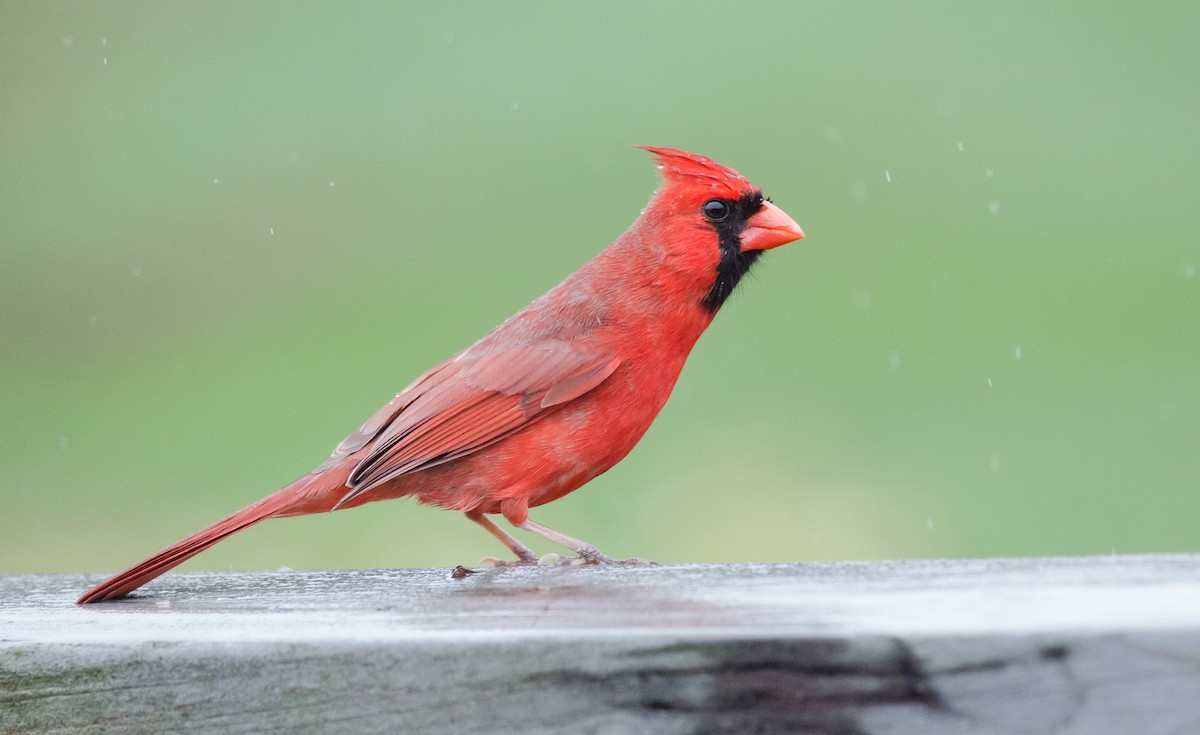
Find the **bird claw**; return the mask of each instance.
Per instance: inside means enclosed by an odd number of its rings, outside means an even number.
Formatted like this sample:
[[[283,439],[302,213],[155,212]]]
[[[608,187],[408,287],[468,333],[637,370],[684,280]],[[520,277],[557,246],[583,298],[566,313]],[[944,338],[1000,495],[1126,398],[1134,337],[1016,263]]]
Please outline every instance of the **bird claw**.
[[[618,566],[625,567],[655,567],[660,565],[652,560],[637,558],[636,557],[627,559],[614,561],[613,563]]]
[[[558,562],[558,566],[586,566],[590,565],[620,567],[624,568],[635,567],[658,566],[656,562],[639,558],[621,559],[614,559],[598,552],[583,552],[579,556],[564,558]]]
[[[559,554],[551,552],[537,558],[509,560],[490,556],[482,558],[478,564],[482,565],[489,564],[497,568],[522,567],[539,567],[611,566],[628,568],[658,566],[658,562],[637,558],[633,558],[620,560],[611,558],[595,550],[591,550],[572,557],[565,557]]]
[[[489,556],[480,560],[480,564],[490,564],[497,568],[541,566],[567,566],[585,563],[584,560],[574,557],[567,558],[555,553],[548,553],[540,557],[523,558],[514,560],[505,559]]]
[[[537,566],[540,561],[538,558],[510,560],[489,556],[481,559],[479,565],[489,564],[497,568],[516,567]]]

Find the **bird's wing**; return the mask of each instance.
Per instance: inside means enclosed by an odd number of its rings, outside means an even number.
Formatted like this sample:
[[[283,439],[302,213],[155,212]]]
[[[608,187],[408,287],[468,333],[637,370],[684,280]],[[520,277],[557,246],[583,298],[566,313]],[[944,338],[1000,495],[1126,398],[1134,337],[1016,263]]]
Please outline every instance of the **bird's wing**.
[[[339,446],[324,468],[372,443],[369,451],[359,458],[346,483],[353,489],[338,504],[402,475],[441,464],[482,449],[522,429],[555,408],[589,392],[611,375],[621,363],[621,358],[584,351],[568,340],[547,339],[522,346],[465,351],[434,368],[407,388]]]

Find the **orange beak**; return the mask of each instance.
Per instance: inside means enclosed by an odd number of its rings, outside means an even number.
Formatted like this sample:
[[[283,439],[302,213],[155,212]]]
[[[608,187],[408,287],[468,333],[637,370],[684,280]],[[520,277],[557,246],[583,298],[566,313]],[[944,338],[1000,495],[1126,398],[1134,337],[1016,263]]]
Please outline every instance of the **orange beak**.
[[[805,238],[804,233],[798,224],[782,210],[771,202],[764,202],[762,209],[748,220],[746,228],[740,233],[741,251],[764,250]]]

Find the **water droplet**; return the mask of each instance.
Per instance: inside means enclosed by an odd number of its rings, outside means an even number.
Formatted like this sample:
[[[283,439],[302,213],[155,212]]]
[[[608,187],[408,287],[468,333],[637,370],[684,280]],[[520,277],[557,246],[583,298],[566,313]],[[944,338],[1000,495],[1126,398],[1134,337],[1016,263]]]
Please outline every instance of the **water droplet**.
[[[1015,347],[1015,360],[1019,361],[1022,356],[1022,351],[1021,347],[1018,343]]]
[[[57,443],[60,449],[65,450],[69,449],[70,445],[70,442],[68,437],[64,435],[57,438]]]
[[[101,46],[106,48],[107,44],[107,37],[102,37],[101,40]]]
[[[989,464],[990,470],[993,472],[998,472],[1000,465],[1000,460],[997,455],[993,455],[990,457]]]
[[[108,65],[108,61],[107,57],[103,57],[102,62],[103,60],[103,65]]]
[[[898,352],[894,350],[888,353],[887,359],[889,368],[896,371],[900,365],[900,356]]]
[[[934,529],[934,523],[932,519],[933,518],[927,518],[926,521],[926,528],[930,530]]]
[[[214,184],[218,184],[219,182],[219,178],[215,177],[212,180]]]
[[[97,326],[98,322],[98,315],[94,314],[88,315],[88,325],[93,328]]]
[[[957,150],[960,152],[964,152],[964,144],[960,141],[958,142],[957,143]]]
[[[1181,264],[1181,272],[1184,278],[1190,279],[1194,277],[1196,272],[1196,268],[1194,264],[1185,262]]]
[[[74,44],[74,40],[73,36],[68,34],[62,37],[62,43],[64,48],[71,48]]]
[[[891,179],[890,172],[889,170],[885,170],[885,180],[887,183],[891,183]]]
[[[989,378],[991,377],[987,378],[987,384],[989,388],[993,387],[993,382],[991,378]]]
[[[985,169],[985,176],[989,178],[991,178],[994,176],[994,172],[992,168],[988,167],[990,168]]]
[[[515,102],[514,102],[510,104],[510,109],[511,111],[515,111],[519,110],[519,104]]]
[[[335,186],[335,182],[331,180],[329,183],[330,188]]]
[[[836,140],[840,138],[841,136],[840,130],[832,123],[828,123],[824,130],[824,134],[827,139]]]
[[[998,214],[1000,207],[998,201],[990,201],[988,206],[989,210],[992,214]]]
[[[275,232],[273,227],[269,227],[269,234],[272,236],[274,236]]]

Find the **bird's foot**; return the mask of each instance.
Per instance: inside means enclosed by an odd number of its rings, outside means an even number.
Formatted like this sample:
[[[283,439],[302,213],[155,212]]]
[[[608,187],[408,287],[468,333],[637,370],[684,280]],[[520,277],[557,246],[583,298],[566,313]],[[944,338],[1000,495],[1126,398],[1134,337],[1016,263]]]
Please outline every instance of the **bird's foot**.
[[[613,564],[623,567],[654,567],[659,566],[659,563],[652,560],[637,558],[628,558],[630,559],[616,560]]]
[[[593,550],[581,553],[577,556],[561,558],[557,563],[558,566],[584,566],[588,565],[622,567],[623,568],[657,566],[656,562],[639,558],[621,559],[615,559]],[[549,554],[545,556],[557,556]]]
[[[528,557],[522,557],[516,560],[502,559],[490,556],[482,558],[479,563],[482,565],[489,564],[497,568],[538,566],[543,564],[543,559],[531,555]]]
[[[501,559],[489,556],[480,560],[480,564],[490,564],[497,568],[546,566],[564,567],[587,566],[641,567],[658,566],[657,562],[638,558],[623,559],[614,559],[593,549],[586,549],[577,556],[571,557],[566,557],[556,553],[548,553],[540,557],[524,558],[513,560]]]
[[[489,563],[496,567],[524,567],[529,566],[550,567],[581,566],[587,564],[608,564],[619,563],[603,555],[592,555],[586,558],[581,556],[567,557],[560,554],[551,552],[536,558],[515,560],[504,560],[493,557],[487,557],[481,560],[481,563]]]

